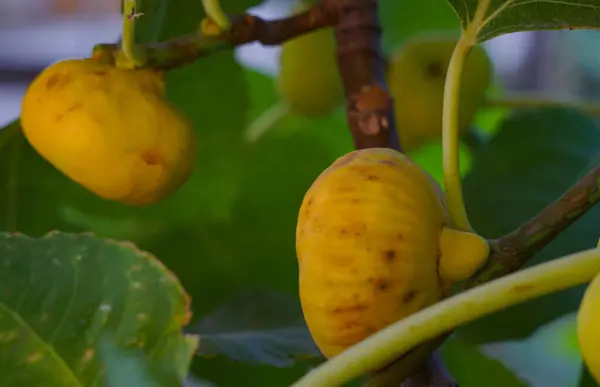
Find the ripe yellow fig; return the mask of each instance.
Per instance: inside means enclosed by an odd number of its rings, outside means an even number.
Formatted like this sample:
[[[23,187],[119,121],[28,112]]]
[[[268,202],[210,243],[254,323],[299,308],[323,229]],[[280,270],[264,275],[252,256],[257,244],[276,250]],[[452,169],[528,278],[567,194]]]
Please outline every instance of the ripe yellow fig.
[[[337,65],[334,32],[332,28],[323,28],[286,41],[281,47],[280,62],[280,70],[276,80],[277,90],[281,101],[269,109],[254,122],[247,131],[246,137],[253,142],[290,114],[313,118],[326,116],[343,103],[344,96],[342,84]],[[310,2],[303,1],[298,4],[293,13],[298,13],[306,10]]]
[[[389,60],[388,77],[390,92],[394,98],[396,123],[403,150],[409,152],[433,140],[441,138],[443,98],[445,81],[449,63],[455,46],[458,40],[458,36],[442,33],[428,33],[414,36],[405,41]],[[493,80],[493,68],[492,63],[486,51],[480,44],[473,47],[464,63],[461,81],[459,111],[459,130],[464,133],[485,100],[486,93]]]
[[[156,202],[172,193],[182,186],[193,171],[197,149],[197,140],[189,121],[164,98],[164,80],[162,74],[150,69],[125,70],[89,59],[69,59],[53,64],[40,73],[27,90],[22,102],[21,122],[24,134],[34,149],[57,169],[74,181],[103,198],[132,205],[144,205]]]
[[[323,354],[329,358],[394,322],[438,301],[445,293],[452,282],[466,279],[486,262],[489,251],[487,242],[477,235],[447,228],[448,218],[441,188],[426,172],[404,155],[391,149],[376,148],[354,151],[338,159],[317,178],[304,197],[299,213],[296,234],[296,246],[299,269],[299,292],[305,319],[313,338]]]
[[[579,347],[584,361],[592,377],[600,384],[600,273],[591,282],[588,286],[585,292],[578,312],[577,321],[577,331]]]

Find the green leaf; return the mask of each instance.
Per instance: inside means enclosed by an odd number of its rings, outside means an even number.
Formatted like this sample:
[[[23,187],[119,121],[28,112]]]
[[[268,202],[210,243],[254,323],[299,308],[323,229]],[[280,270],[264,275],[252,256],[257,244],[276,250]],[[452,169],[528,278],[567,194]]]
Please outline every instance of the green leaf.
[[[460,21],[453,10],[446,1],[434,0],[402,1],[394,0],[379,0],[379,14],[383,30],[382,43],[385,50],[389,52],[401,44],[403,40],[412,35],[433,30],[449,30],[460,31]]]
[[[188,297],[178,280],[154,256],[136,249],[133,245],[99,238],[89,234],[71,234],[52,232],[41,238],[33,238],[18,234],[0,233],[0,303],[0,384],[7,387],[26,385],[62,386],[89,386],[102,383],[107,377],[96,354],[101,336],[111,334],[121,348],[136,348],[146,354],[148,367],[161,386],[176,386],[184,379],[197,343],[197,337],[182,335],[181,330],[189,318]]]
[[[485,237],[493,238],[508,233],[533,216],[564,193],[577,179],[580,174],[592,167],[588,164],[600,148],[600,130],[591,119],[574,111],[559,109],[545,109],[516,113],[508,117],[494,138],[475,155],[471,172],[464,178],[464,192],[468,213],[473,227]],[[527,337],[538,327],[578,308],[584,287],[579,286],[518,305],[475,321],[458,330],[462,337],[478,343],[509,340]],[[600,221],[600,206],[592,209],[537,254],[526,266],[530,266],[571,253],[596,246],[598,238],[598,225]]]
[[[200,26],[200,22],[205,16],[202,1],[190,0],[137,0],[137,11],[144,14],[136,20],[136,42],[141,43],[155,42],[165,40],[176,36],[190,33]],[[260,4],[262,0],[221,0],[220,3],[225,13],[230,15],[244,12],[249,8]]]
[[[594,380],[590,373],[588,369],[584,364],[581,368],[581,370],[580,377],[578,387],[599,387],[598,383]]]
[[[445,341],[440,350],[445,366],[449,372],[457,382],[460,387],[526,387],[527,385],[498,361],[488,357],[477,347],[462,341],[454,337],[452,337]]]
[[[99,352],[104,370],[106,373],[106,385],[112,387],[158,387],[156,380],[144,366],[144,360],[141,351],[131,349],[127,350],[118,347],[113,340],[103,336],[99,342]]]
[[[245,292],[236,297],[208,316],[203,317],[198,323],[191,327],[189,331],[199,336],[201,344],[197,354],[208,356],[224,355],[234,360],[246,362],[252,364],[264,364],[280,367],[287,367],[293,365],[297,359],[318,358],[322,357],[314,343],[304,321],[303,314],[298,299],[287,295],[260,290]]]
[[[574,313],[562,317],[547,324],[540,328],[532,335],[526,339],[518,341],[513,341],[489,344],[483,346],[482,351],[489,356],[500,361],[509,369],[532,386],[572,386],[576,384],[582,362],[578,347],[576,327],[576,314]]]
[[[600,26],[600,21],[597,16],[600,5],[596,0],[566,0],[558,2],[536,0],[532,1],[518,0],[447,0],[459,15],[464,30],[473,23],[477,23],[476,27],[478,41],[485,41],[501,35],[522,31],[585,28],[592,29]],[[474,18],[476,12],[482,13],[483,17],[479,21]]]

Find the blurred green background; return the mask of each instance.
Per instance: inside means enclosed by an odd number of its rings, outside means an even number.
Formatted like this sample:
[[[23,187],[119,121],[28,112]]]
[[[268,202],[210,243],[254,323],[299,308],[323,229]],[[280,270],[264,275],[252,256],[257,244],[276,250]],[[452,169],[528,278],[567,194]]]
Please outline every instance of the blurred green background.
[[[273,78],[277,73],[278,47],[265,48],[255,44],[210,56],[168,74],[168,97],[192,119],[199,138],[200,154],[193,177],[180,191],[163,202],[144,208],[133,208],[101,200],[65,178],[34,152],[22,138],[0,137],[0,229],[38,236],[55,229],[74,232],[91,231],[99,235],[131,241],[154,254],[179,277],[192,297],[193,321],[189,330],[201,334],[200,355],[193,363],[193,375],[221,387],[287,386],[319,361],[304,327],[297,299],[297,271],[294,244],[297,211],[306,190],[322,170],[353,147],[342,107],[327,118],[310,120],[302,117],[289,117],[255,144],[244,142],[243,131],[259,115],[278,101]],[[487,238],[507,233],[555,199],[599,159],[600,135],[595,119],[574,111],[556,108],[522,111],[482,110],[473,125],[492,139],[479,151],[471,154],[465,146],[461,155],[467,205],[474,227]],[[574,316],[582,291],[582,287],[535,300],[462,327],[441,349],[447,366],[462,387],[495,386],[578,387],[582,368],[574,331]],[[45,66],[63,57],[86,55],[95,43],[116,41],[120,33],[119,3],[100,10],[87,3],[67,2],[53,10],[24,13],[20,4],[8,2],[0,15],[16,14],[0,27],[0,124],[7,124],[19,115],[19,103],[28,82]],[[571,97],[596,98],[600,89],[598,81],[597,32],[518,32],[485,43],[496,65],[496,91],[532,91]],[[427,30],[458,30],[460,23],[452,8],[443,0],[398,1],[380,0],[384,50],[389,54],[409,36]],[[203,15],[201,1],[146,1],[138,38],[147,42],[193,31]],[[533,259],[532,264],[595,245],[600,231],[600,210],[591,211]],[[410,155],[442,184],[440,143],[433,143]],[[269,18],[286,14],[292,4],[282,0],[273,0],[251,11]],[[258,3],[250,0],[222,1],[227,12],[240,12]]]

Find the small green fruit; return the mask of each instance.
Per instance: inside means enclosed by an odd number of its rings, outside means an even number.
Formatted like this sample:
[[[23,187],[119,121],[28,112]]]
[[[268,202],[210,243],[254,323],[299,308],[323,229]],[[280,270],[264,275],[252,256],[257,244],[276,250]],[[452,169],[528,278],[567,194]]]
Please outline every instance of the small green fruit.
[[[285,42],[282,46],[280,61],[280,71],[277,81],[278,90],[281,97],[293,113],[309,117],[316,117],[328,115],[343,102],[343,90],[337,64],[334,33],[332,28],[323,28]],[[294,12],[300,12],[306,9],[306,4],[300,4]]]
[[[457,36],[445,33],[429,33],[408,38],[390,59],[388,74],[389,89],[394,99],[396,122],[402,147],[407,153],[433,140],[441,138],[443,98],[447,71],[454,48],[458,40]],[[485,100],[486,93],[493,80],[493,65],[486,51],[480,44],[473,47],[464,63],[461,81],[459,111],[459,129],[463,134]]]

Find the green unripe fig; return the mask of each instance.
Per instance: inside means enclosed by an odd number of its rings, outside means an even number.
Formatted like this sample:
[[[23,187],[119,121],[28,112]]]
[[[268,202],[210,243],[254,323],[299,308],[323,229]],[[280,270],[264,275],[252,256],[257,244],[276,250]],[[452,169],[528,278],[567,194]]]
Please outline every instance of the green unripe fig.
[[[277,81],[277,87],[282,100],[288,104],[292,112],[309,117],[317,117],[329,114],[333,109],[341,104],[343,100],[343,90],[337,64],[334,32],[332,28],[323,28],[287,41],[282,46],[280,60],[280,70]],[[306,9],[306,4],[302,3],[294,11],[298,13]]]
[[[402,45],[389,59],[388,80],[390,91],[394,99],[396,123],[403,151],[409,152],[433,140],[441,138],[443,99],[446,76],[449,64],[458,36],[445,33],[429,33],[416,35],[406,40]],[[480,45],[475,45],[464,62],[461,80],[459,110],[459,129],[461,134],[465,132],[478,110],[485,101],[486,93],[493,80],[493,65],[485,49]]]
[[[281,47],[280,62],[280,70],[276,80],[277,91],[280,97],[280,102],[269,109],[252,123],[246,134],[247,138],[252,142],[273,127],[290,114],[313,118],[323,117],[331,114],[334,109],[343,103],[344,96],[342,84],[337,65],[335,40],[333,28],[323,28],[286,41]],[[295,8],[292,13],[296,14],[304,11],[310,6],[310,2],[302,1]]]

